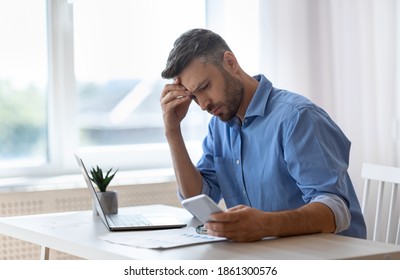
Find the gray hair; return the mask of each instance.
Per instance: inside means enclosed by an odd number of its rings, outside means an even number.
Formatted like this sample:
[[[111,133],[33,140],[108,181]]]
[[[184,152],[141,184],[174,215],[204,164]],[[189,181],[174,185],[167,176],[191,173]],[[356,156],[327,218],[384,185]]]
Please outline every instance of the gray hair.
[[[183,69],[195,58],[200,58],[205,62],[209,62],[215,65],[219,68],[222,68],[221,64],[225,51],[231,51],[229,47],[221,36],[207,29],[192,29],[182,34],[182,35],[176,40],[167,60],[166,68],[162,71],[161,76],[166,79],[173,78],[180,74]]]

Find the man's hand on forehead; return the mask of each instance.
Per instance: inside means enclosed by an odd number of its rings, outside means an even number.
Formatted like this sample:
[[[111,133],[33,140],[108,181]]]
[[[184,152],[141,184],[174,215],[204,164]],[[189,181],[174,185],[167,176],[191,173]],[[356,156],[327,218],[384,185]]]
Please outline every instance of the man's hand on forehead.
[[[193,94],[193,92],[192,92],[186,88],[182,83],[181,85],[181,79],[179,77],[175,77],[173,83],[175,85],[179,85],[183,88],[181,89],[190,95],[184,95],[189,97],[193,100],[195,100],[195,98]],[[183,95],[180,95],[176,96],[176,99],[180,99],[184,97]]]

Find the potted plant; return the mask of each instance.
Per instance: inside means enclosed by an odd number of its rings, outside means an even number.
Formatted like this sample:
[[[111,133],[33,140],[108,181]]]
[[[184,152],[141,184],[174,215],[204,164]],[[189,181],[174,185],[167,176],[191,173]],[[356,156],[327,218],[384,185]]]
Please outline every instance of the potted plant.
[[[107,190],[107,188],[114,177],[118,170],[111,174],[112,168],[105,173],[102,170],[98,165],[95,169],[94,166],[90,171],[91,175],[90,179],[94,182],[99,190],[97,193],[100,203],[103,209],[106,214],[118,214],[118,199],[116,191],[111,191]],[[95,209],[93,210],[97,213]]]

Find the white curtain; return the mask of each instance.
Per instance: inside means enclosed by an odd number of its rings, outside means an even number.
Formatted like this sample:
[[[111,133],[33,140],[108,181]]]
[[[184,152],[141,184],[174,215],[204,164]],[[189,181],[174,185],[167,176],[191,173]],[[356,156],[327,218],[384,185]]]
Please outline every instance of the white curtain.
[[[295,91],[306,96],[325,109],[344,131],[352,143],[350,166],[350,172],[358,194],[362,196],[361,164],[365,162],[400,166],[399,114],[400,104],[398,74],[400,60],[399,43],[400,34],[399,29],[400,2],[394,0],[260,0],[259,16],[261,20],[261,54],[260,67],[275,86]]]

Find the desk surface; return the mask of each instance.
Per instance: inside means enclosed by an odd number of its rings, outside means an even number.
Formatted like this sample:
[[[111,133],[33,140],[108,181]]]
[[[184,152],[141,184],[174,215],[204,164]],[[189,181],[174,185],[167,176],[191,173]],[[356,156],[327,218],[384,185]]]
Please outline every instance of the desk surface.
[[[304,259],[308,260],[317,259],[400,259],[400,246],[398,246],[329,234],[317,234],[271,239],[249,243],[237,243],[226,241],[161,250],[155,249],[146,249],[115,244],[100,239],[97,237],[109,233],[98,217],[94,216],[92,211],[73,212],[0,218],[0,234],[6,235],[34,243],[45,247],[54,249],[87,259],[167,259],[171,260],[184,259],[209,259],[213,260],[220,259],[226,260],[231,259],[263,259],[286,260]],[[175,215],[190,225],[195,225],[196,221],[185,209],[162,205],[149,205],[124,208],[120,208],[120,213],[132,213],[136,211],[159,212],[167,212]],[[134,230],[130,234],[135,235]]]

